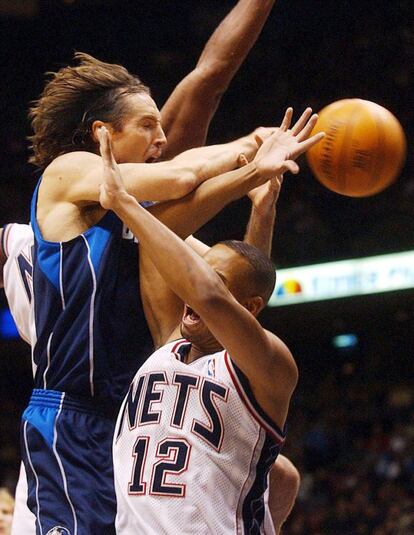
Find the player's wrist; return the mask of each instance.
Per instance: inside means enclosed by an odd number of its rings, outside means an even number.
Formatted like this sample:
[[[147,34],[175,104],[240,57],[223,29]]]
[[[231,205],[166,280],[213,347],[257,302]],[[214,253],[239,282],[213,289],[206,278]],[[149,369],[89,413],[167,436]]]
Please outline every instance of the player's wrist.
[[[275,218],[276,212],[276,207],[273,202],[271,205],[270,203],[267,205],[257,205],[253,204],[252,207],[252,212],[259,217],[261,221],[268,221]]]
[[[110,205],[109,209],[117,213],[122,213],[131,206],[138,204],[134,197],[127,192],[126,190],[121,191],[113,192],[110,196]]]
[[[258,149],[258,144],[255,135],[255,131],[250,134],[239,140],[239,148],[240,152],[244,154],[245,157],[249,160],[253,159],[256,154]]]

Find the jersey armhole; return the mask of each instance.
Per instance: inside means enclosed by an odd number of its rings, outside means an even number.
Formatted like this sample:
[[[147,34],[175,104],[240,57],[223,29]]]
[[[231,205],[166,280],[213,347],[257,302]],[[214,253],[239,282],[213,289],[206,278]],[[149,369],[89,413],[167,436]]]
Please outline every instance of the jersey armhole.
[[[225,350],[224,360],[228,371],[237,391],[241,399],[252,416],[273,440],[277,445],[282,446],[286,437],[286,424],[283,429],[283,430],[270,418],[257,401],[253,393],[248,379],[244,373],[238,367]]]

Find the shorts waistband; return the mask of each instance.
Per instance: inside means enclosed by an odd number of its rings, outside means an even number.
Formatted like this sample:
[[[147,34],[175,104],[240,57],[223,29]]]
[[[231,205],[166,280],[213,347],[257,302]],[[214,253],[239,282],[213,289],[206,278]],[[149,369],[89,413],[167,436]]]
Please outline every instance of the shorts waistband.
[[[65,392],[41,389],[33,389],[29,403],[29,406],[46,407],[56,409],[69,409],[81,412],[100,414],[107,416],[106,411],[96,405],[94,402],[87,399],[80,399],[69,395]]]

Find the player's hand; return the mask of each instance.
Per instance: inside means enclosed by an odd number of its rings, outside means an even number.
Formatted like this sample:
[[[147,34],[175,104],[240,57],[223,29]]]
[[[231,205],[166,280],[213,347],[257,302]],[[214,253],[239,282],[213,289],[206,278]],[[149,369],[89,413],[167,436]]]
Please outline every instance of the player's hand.
[[[295,174],[299,172],[299,167],[295,161],[298,157],[321,140],[326,135],[322,132],[310,137],[309,137],[318,119],[316,114],[312,115],[312,111],[309,107],[304,112],[294,126],[290,129],[290,125],[293,112],[292,108],[288,108],[283,119],[281,126],[274,131],[267,139],[263,140],[258,136],[257,141],[260,146],[254,159],[258,171],[265,177],[269,179],[273,177],[282,175],[284,172],[289,171]]]
[[[266,215],[274,211],[278,200],[283,180],[283,175],[278,177],[274,177],[267,182],[251,190],[248,195],[256,212],[262,215]],[[248,164],[248,160],[242,153],[239,158],[239,165],[243,166]]]
[[[100,148],[100,152],[103,162],[103,180],[100,186],[100,194],[99,201],[102,207],[106,209],[113,209],[120,196],[127,195],[119,169],[112,152],[112,147],[110,134],[106,128],[103,125],[97,132]]]
[[[265,215],[274,211],[278,200],[283,180],[283,176],[279,177],[274,177],[265,183],[251,190],[248,195],[256,212],[262,215]]]

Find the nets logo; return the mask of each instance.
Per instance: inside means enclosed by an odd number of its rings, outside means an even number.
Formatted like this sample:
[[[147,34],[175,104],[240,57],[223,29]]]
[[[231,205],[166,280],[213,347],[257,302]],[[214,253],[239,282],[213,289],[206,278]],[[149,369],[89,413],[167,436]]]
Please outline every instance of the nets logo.
[[[60,526],[56,526],[49,530],[46,535],[71,535],[70,531],[66,528]]]
[[[301,284],[297,281],[292,279],[290,279],[285,281],[277,288],[276,295],[278,296],[282,296],[294,294],[302,293],[302,288]]]

